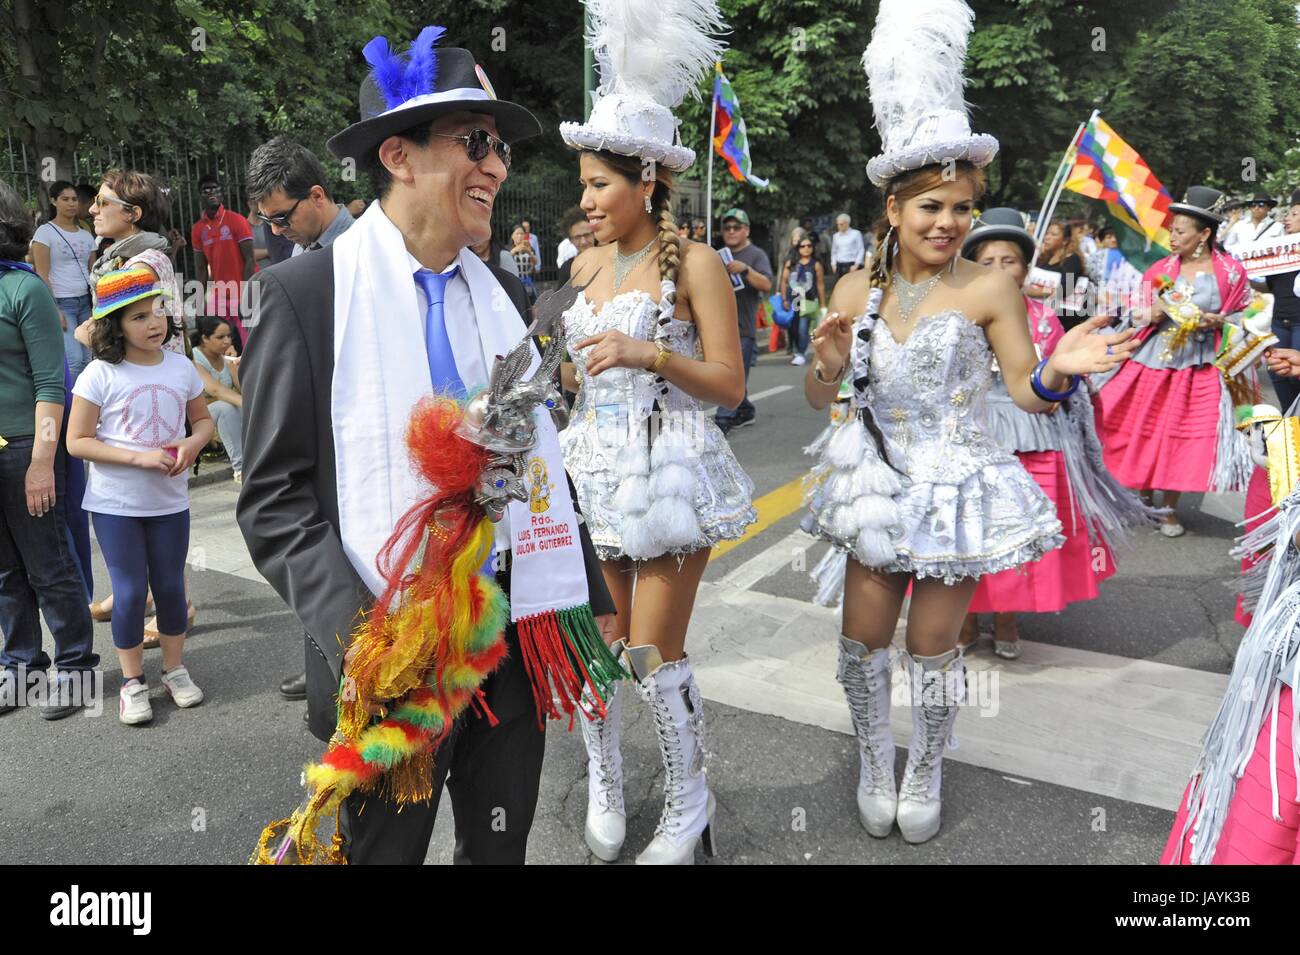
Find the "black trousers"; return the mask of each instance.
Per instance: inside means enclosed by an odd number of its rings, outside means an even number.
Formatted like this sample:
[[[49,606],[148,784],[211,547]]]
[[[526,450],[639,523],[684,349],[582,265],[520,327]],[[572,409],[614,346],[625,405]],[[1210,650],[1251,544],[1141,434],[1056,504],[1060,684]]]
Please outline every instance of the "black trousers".
[[[496,727],[472,708],[465,711],[437,753],[432,771],[433,794],[430,802],[401,806],[379,795],[352,794],[345,802],[340,819],[350,864],[422,864],[427,853],[444,787],[450,791],[455,821],[455,864],[523,864],[538,797],[546,736],[538,723],[532,692],[522,661],[514,626],[506,630],[510,654],[483,687],[489,706],[500,721]]]

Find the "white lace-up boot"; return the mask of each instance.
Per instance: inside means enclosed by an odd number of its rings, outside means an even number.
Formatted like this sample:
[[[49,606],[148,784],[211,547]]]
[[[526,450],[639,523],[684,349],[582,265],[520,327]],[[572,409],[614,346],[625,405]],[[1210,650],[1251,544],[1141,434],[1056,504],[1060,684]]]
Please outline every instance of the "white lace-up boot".
[[[603,861],[612,862],[617,859],[625,838],[626,822],[623,788],[622,760],[619,745],[622,699],[626,691],[620,682],[615,682],[605,702],[606,714],[604,718],[583,716],[579,719],[588,757],[588,803],[585,828],[585,841],[594,855]],[[593,701],[584,693],[584,707],[590,714]],[[617,644],[611,648],[617,656],[622,647]]]
[[[965,664],[956,650],[933,657],[908,656],[912,688],[913,734],[899,795],[897,825],[908,843],[922,843],[933,837],[941,826],[941,774],[943,751],[949,740],[957,714],[965,692]]]
[[[843,686],[859,747],[861,764],[857,801],[861,824],[875,838],[887,837],[894,824],[898,808],[898,797],[894,777],[895,747],[890,724],[890,648],[872,651],[860,643],[841,636],[837,680]]]
[[[665,774],[665,801],[654,838],[637,859],[637,864],[694,864],[695,847],[702,843],[706,853],[712,856],[716,852],[713,824],[717,805],[706,782],[702,700],[688,658],[661,664],[658,652],[653,646],[629,648],[626,656],[636,677],[638,693],[652,708]]]

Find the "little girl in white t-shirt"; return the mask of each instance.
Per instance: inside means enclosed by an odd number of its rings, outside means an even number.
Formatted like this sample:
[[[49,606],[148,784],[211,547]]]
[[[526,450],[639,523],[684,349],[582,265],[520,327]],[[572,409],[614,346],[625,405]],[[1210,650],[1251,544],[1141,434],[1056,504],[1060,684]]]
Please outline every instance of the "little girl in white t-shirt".
[[[162,684],[179,707],[191,707],[204,699],[182,662],[187,617],[184,572],[189,540],[188,469],[212,437],[213,425],[194,366],[185,357],[162,348],[173,332],[163,307],[164,290],[151,270],[137,267],[106,273],[97,283],[90,344],[94,359],[76,381],[67,437],[68,453],[91,464],[82,508],[91,513],[96,536],[110,573],[114,596],[112,633],[123,675],[118,712],[122,723],[147,723],[153,716],[143,671],[144,612],[147,592],[151,589],[157,611],[163,660]],[[187,416],[193,435],[184,436]]]

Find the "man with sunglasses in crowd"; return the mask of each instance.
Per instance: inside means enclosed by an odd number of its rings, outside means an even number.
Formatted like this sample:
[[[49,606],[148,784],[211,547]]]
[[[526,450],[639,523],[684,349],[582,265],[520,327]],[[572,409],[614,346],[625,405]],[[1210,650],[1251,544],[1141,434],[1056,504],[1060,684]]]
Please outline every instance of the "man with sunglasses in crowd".
[[[317,156],[301,145],[285,137],[277,137],[258,147],[251,156],[245,182],[249,198],[259,211],[259,218],[273,233],[293,243],[292,256],[328,246],[354,223],[354,218],[344,206],[333,201],[323,166]],[[305,670],[281,681],[278,691],[285,700],[299,701],[307,699],[307,679]]]
[[[251,156],[245,183],[250,201],[256,204],[262,221],[276,234],[294,242],[293,256],[327,246],[346,231],[355,221],[347,209],[334,201],[320,160],[303,146],[285,137],[277,137],[258,147]]]
[[[1276,200],[1266,193],[1258,192],[1245,204],[1250,215],[1243,215],[1221,240],[1224,250],[1239,255],[1244,248],[1264,238],[1273,238],[1284,234],[1283,224],[1269,217],[1271,212],[1278,204]]]
[[[498,99],[468,50],[435,47],[436,70],[412,74],[399,54],[372,42],[366,49],[375,72],[361,85],[361,119],[327,143],[340,160],[352,160],[367,173],[380,198],[332,245],[294,257],[257,277],[259,312],[243,367],[245,469],[237,516],[255,565],[303,623],[306,639],[308,723],[314,735],[327,742],[335,730],[339,686],[348,686],[345,650],[363,613],[386,587],[375,560],[396,524],[422,494],[402,442],[411,408],[432,390],[463,395],[487,384],[494,357],[511,350],[523,334],[528,303],[520,280],[471,251],[491,236],[491,210],[511,165],[511,143],[542,132],[536,119],[523,107]],[[454,805],[457,862],[523,863],[538,795],[545,737],[513,623],[504,629],[508,656],[481,686],[482,712],[466,710],[434,753],[430,799],[403,805],[382,784],[371,794],[353,793],[339,815],[344,853],[350,863],[423,863],[445,781]],[[541,556],[513,543],[530,526],[526,505],[522,516],[511,506],[496,525],[492,568],[514,606],[530,589],[542,605],[562,586],[577,587],[606,631],[613,606],[585,526],[575,513],[576,539]],[[534,460],[548,459],[551,485],[562,489],[563,464],[548,416],[537,420]],[[560,492],[549,497],[553,515],[576,506],[571,481],[567,503]]]
[[[192,227],[190,241],[194,256],[197,279],[207,291],[205,302],[206,313],[231,321],[236,351],[242,354],[243,345],[247,338],[247,330],[240,309],[244,282],[250,279],[256,270],[253,235],[250,223],[243,215],[223,206],[223,187],[215,174],[209,173],[200,178],[199,187],[203,212]]]
[[[757,354],[756,323],[759,304],[764,294],[770,292],[773,286],[772,268],[767,253],[749,241],[750,230],[749,217],[743,209],[734,208],[724,213],[721,221],[723,241],[732,258],[726,268],[732,276],[739,276],[741,287],[732,286],[736,296],[737,312],[745,371],[746,385]],[[755,407],[746,395],[735,409],[717,408],[715,421],[724,434],[735,428],[751,425],[755,420]]]

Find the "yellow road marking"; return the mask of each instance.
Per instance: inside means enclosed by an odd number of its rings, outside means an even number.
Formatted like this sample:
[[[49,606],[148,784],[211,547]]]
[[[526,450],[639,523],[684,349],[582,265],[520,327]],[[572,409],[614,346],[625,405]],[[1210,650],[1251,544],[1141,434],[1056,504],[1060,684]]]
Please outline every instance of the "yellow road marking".
[[[758,498],[754,503],[758,518],[742,537],[736,540],[723,541],[713,548],[710,557],[710,562],[755,537],[770,527],[803,507],[802,476]]]

